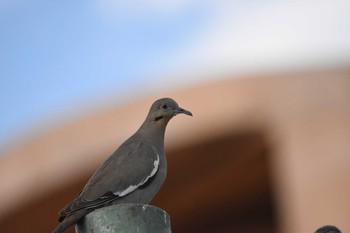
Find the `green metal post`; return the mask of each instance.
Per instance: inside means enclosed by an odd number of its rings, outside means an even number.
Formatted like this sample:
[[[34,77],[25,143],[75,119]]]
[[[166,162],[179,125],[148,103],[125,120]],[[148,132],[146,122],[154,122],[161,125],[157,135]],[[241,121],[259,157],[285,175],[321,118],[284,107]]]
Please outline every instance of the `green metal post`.
[[[170,217],[164,210],[150,205],[136,204],[119,204],[98,209],[85,216],[85,217],[76,224],[76,233],[171,233]]]

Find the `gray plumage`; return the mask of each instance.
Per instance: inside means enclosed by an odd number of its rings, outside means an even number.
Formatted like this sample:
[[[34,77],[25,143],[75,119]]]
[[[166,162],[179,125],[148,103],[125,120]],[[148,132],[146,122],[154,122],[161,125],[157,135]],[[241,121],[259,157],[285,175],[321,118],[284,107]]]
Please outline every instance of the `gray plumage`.
[[[131,203],[148,204],[159,190],[165,179],[167,170],[166,158],[164,150],[164,135],[167,124],[172,117],[182,113],[192,116],[192,113],[179,107],[177,103],[172,99],[168,98],[163,98],[154,102],[145,120],[137,132],[124,142],[103,164],[92,176],[78,196],[69,204],[59,212],[59,219],[60,223],[52,233],[60,233],[75,223],[87,214],[98,208],[114,204],[125,203]]]
[[[317,229],[315,233],[341,233],[341,232],[337,227],[330,225],[326,225],[322,227],[318,229]]]

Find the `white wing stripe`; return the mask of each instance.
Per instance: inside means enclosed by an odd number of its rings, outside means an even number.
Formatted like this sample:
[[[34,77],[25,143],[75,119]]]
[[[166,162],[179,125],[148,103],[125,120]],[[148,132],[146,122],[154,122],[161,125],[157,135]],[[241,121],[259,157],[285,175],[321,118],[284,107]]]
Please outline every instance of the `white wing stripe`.
[[[141,186],[147,182],[150,177],[154,176],[158,169],[159,165],[159,157],[157,154],[157,158],[154,162],[153,165],[154,165],[153,169],[150,174],[145,178],[137,185],[130,185],[129,187],[122,191],[113,193],[113,194],[118,196],[121,197],[126,195],[132,192],[138,188],[140,186]]]

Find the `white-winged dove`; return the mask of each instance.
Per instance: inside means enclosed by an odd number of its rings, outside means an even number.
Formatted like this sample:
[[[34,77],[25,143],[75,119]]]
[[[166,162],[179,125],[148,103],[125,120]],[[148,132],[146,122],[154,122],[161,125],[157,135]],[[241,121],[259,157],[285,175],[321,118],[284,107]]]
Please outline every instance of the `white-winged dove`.
[[[60,233],[75,223],[87,214],[98,208],[114,204],[127,203],[148,204],[159,190],[165,179],[167,170],[166,157],[164,150],[164,139],[165,129],[170,119],[176,115],[182,113],[192,116],[192,113],[179,107],[177,103],[171,98],[163,98],[154,102],[145,120],[137,132],[124,142],[120,146],[97,170],[89,180],[83,189],[74,200],[59,212],[59,224],[53,233]]]

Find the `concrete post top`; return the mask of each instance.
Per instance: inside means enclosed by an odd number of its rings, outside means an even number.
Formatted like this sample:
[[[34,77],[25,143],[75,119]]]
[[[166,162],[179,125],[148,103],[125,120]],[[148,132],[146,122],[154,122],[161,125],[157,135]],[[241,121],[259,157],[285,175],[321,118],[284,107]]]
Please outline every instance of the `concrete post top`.
[[[163,210],[155,206],[142,204],[118,204],[95,210],[87,215],[76,224],[76,233],[139,233],[171,233],[170,216]]]

